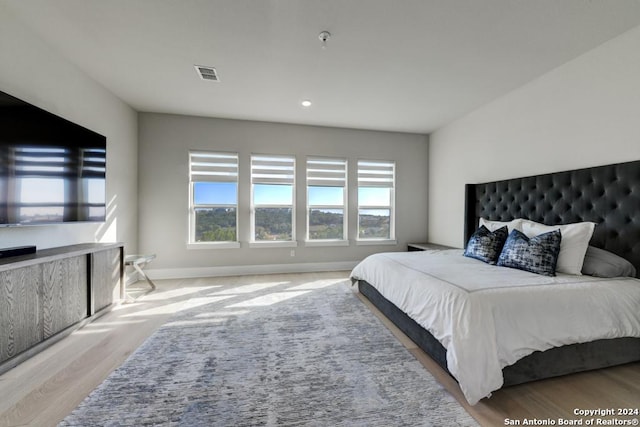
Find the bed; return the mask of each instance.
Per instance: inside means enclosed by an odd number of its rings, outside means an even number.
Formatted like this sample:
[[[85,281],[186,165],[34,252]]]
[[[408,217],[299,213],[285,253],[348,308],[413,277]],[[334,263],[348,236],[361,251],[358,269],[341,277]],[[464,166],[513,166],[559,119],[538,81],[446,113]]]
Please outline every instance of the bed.
[[[492,266],[464,257],[460,250],[377,254],[367,258],[353,270],[352,279],[357,280],[360,291],[393,322],[444,369],[457,379],[467,399],[472,405],[501,387],[577,372],[640,361],[640,281],[635,278],[605,278],[559,274],[554,277],[545,277],[509,268]],[[549,225],[558,225],[590,221],[597,224],[588,244],[626,258],[640,273],[640,161],[596,167],[466,186],[465,221],[464,240],[465,244],[477,229],[480,219],[505,222],[521,218]],[[433,293],[452,292],[438,300],[421,290],[408,290],[423,274],[429,277]],[[546,328],[551,338],[530,335],[527,322],[541,331]],[[554,325],[566,325],[569,336],[555,335]],[[419,301],[417,309],[406,307],[407,301]],[[505,322],[518,326],[510,331],[503,326]],[[600,300],[612,305],[596,306]],[[462,313],[471,313],[471,318],[462,317]],[[564,314],[553,314],[553,307]],[[510,280],[525,281],[516,285]],[[582,322],[587,332],[579,329]]]

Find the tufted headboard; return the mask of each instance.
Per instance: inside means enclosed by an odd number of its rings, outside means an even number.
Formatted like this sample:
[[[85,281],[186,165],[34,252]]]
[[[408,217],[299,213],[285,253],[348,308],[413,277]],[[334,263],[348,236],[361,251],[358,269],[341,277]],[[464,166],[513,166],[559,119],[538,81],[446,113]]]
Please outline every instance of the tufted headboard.
[[[507,221],[517,218],[524,218],[550,225],[557,225],[585,221],[591,221],[597,224],[590,244],[617,254],[631,261],[640,275],[640,161],[629,162],[527,177],[510,179],[480,184],[467,184],[466,189],[464,245],[477,228],[480,217],[498,221]]]

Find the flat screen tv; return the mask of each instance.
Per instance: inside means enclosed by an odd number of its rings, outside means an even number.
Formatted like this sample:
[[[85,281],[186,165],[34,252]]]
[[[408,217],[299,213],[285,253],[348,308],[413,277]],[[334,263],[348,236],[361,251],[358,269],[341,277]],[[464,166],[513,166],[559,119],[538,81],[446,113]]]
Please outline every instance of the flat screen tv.
[[[0,91],[0,226],[56,224],[74,222],[101,222],[105,220],[106,210],[105,182],[106,178],[106,137],[32,105],[8,94]]]

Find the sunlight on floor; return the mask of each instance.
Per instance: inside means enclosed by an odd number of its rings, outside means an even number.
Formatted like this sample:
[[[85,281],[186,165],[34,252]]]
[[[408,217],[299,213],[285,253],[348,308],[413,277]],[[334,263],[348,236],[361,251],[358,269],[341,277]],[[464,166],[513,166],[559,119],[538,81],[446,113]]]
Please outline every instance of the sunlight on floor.
[[[176,288],[167,290],[160,288],[159,291],[156,291],[144,296],[144,301],[152,301],[184,296],[189,296],[187,295],[198,293],[205,290],[209,290],[221,287],[220,285],[203,285],[199,286],[189,286]]]
[[[267,306],[272,305],[285,300],[293,298],[310,292],[312,291],[286,291],[284,292],[277,292],[244,301],[226,306],[226,308],[233,308],[252,307]]]
[[[130,317],[146,317],[152,315],[172,314],[183,310],[185,305],[189,301],[179,301],[179,302],[167,304],[159,306],[152,307],[148,309],[137,311],[133,313],[123,315],[123,317],[129,318]]]
[[[90,330],[84,329],[84,328],[74,332],[75,335],[99,334],[111,332],[115,327],[104,327],[100,328],[94,328]],[[107,325],[102,325],[105,326]]]
[[[121,310],[133,307],[137,308],[136,313],[125,314],[121,317],[128,318],[142,318],[146,316],[172,314],[192,308],[209,304],[215,304],[228,299],[244,299],[229,304],[224,308],[245,308],[269,306],[320,289],[341,284],[347,279],[343,277],[328,278],[306,282],[299,282],[295,283],[288,280],[262,281],[249,283],[227,278],[205,278],[192,281],[186,280],[175,283],[167,282],[168,288],[163,289],[162,281],[158,290],[142,297],[135,301],[115,307],[114,310]],[[163,300],[179,298],[182,300],[162,305]],[[137,306],[150,303],[161,303],[150,307],[141,309]],[[216,306],[211,309],[220,311]]]
[[[225,295],[232,294],[234,295],[251,293],[271,288],[277,286],[285,285],[291,282],[287,281],[282,282],[271,282],[257,283],[246,285],[234,286],[226,288],[226,289],[208,294],[209,295]]]
[[[130,320],[108,321],[103,321],[91,323],[84,326],[84,327],[73,332],[73,334],[78,335],[105,333],[109,332],[123,325],[130,325],[132,326],[144,322],[144,319],[136,320],[132,319]]]
[[[201,313],[194,316],[194,318],[212,318],[232,316],[237,316],[250,313],[250,310],[218,310],[213,312]]]
[[[289,288],[289,290],[307,290],[320,289],[335,285],[340,283],[344,281],[344,279],[337,279],[333,280],[320,280],[312,282],[302,284]]]
[[[234,297],[234,295],[221,295],[215,296],[195,297],[186,302],[182,309],[183,310],[189,309],[209,304],[212,304],[221,301],[227,300]]]
[[[177,326],[184,325],[209,323],[213,325],[222,324],[231,317],[249,314],[252,308],[271,306],[275,304],[301,296],[317,290],[345,283],[345,277],[338,277],[310,281],[296,282],[286,281],[261,281],[250,283],[239,283],[233,280],[218,278],[209,279],[211,283],[207,284],[200,279],[197,283],[191,282],[188,286],[158,291],[146,296],[135,302],[126,305],[132,307],[154,301],[159,303],[164,299],[184,297],[183,300],[162,305],[139,309],[134,313],[124,315],[125,318],[172,314],[199,307],[210,305],[210,311],[197,314],[191,319],[169,321],[167,325]],[[231,300],[228,305],[223,306],[219,303],[226,300]],[[225,284],[220,284],[221,279]]]

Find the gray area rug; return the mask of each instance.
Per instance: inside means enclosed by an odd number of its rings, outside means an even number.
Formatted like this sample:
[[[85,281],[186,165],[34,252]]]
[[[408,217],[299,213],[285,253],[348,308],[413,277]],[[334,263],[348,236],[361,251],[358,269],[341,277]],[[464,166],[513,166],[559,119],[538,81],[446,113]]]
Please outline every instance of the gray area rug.
[[[168,322],[155,333],[72,412],[61,422],[60,426],[133,426],[156,425],[197,426],[471,426],[478,425],[352,292],[348,281],[335,279],[314,281],[311,275],[308,283],[275,282],[213,287],[199,292]]]

